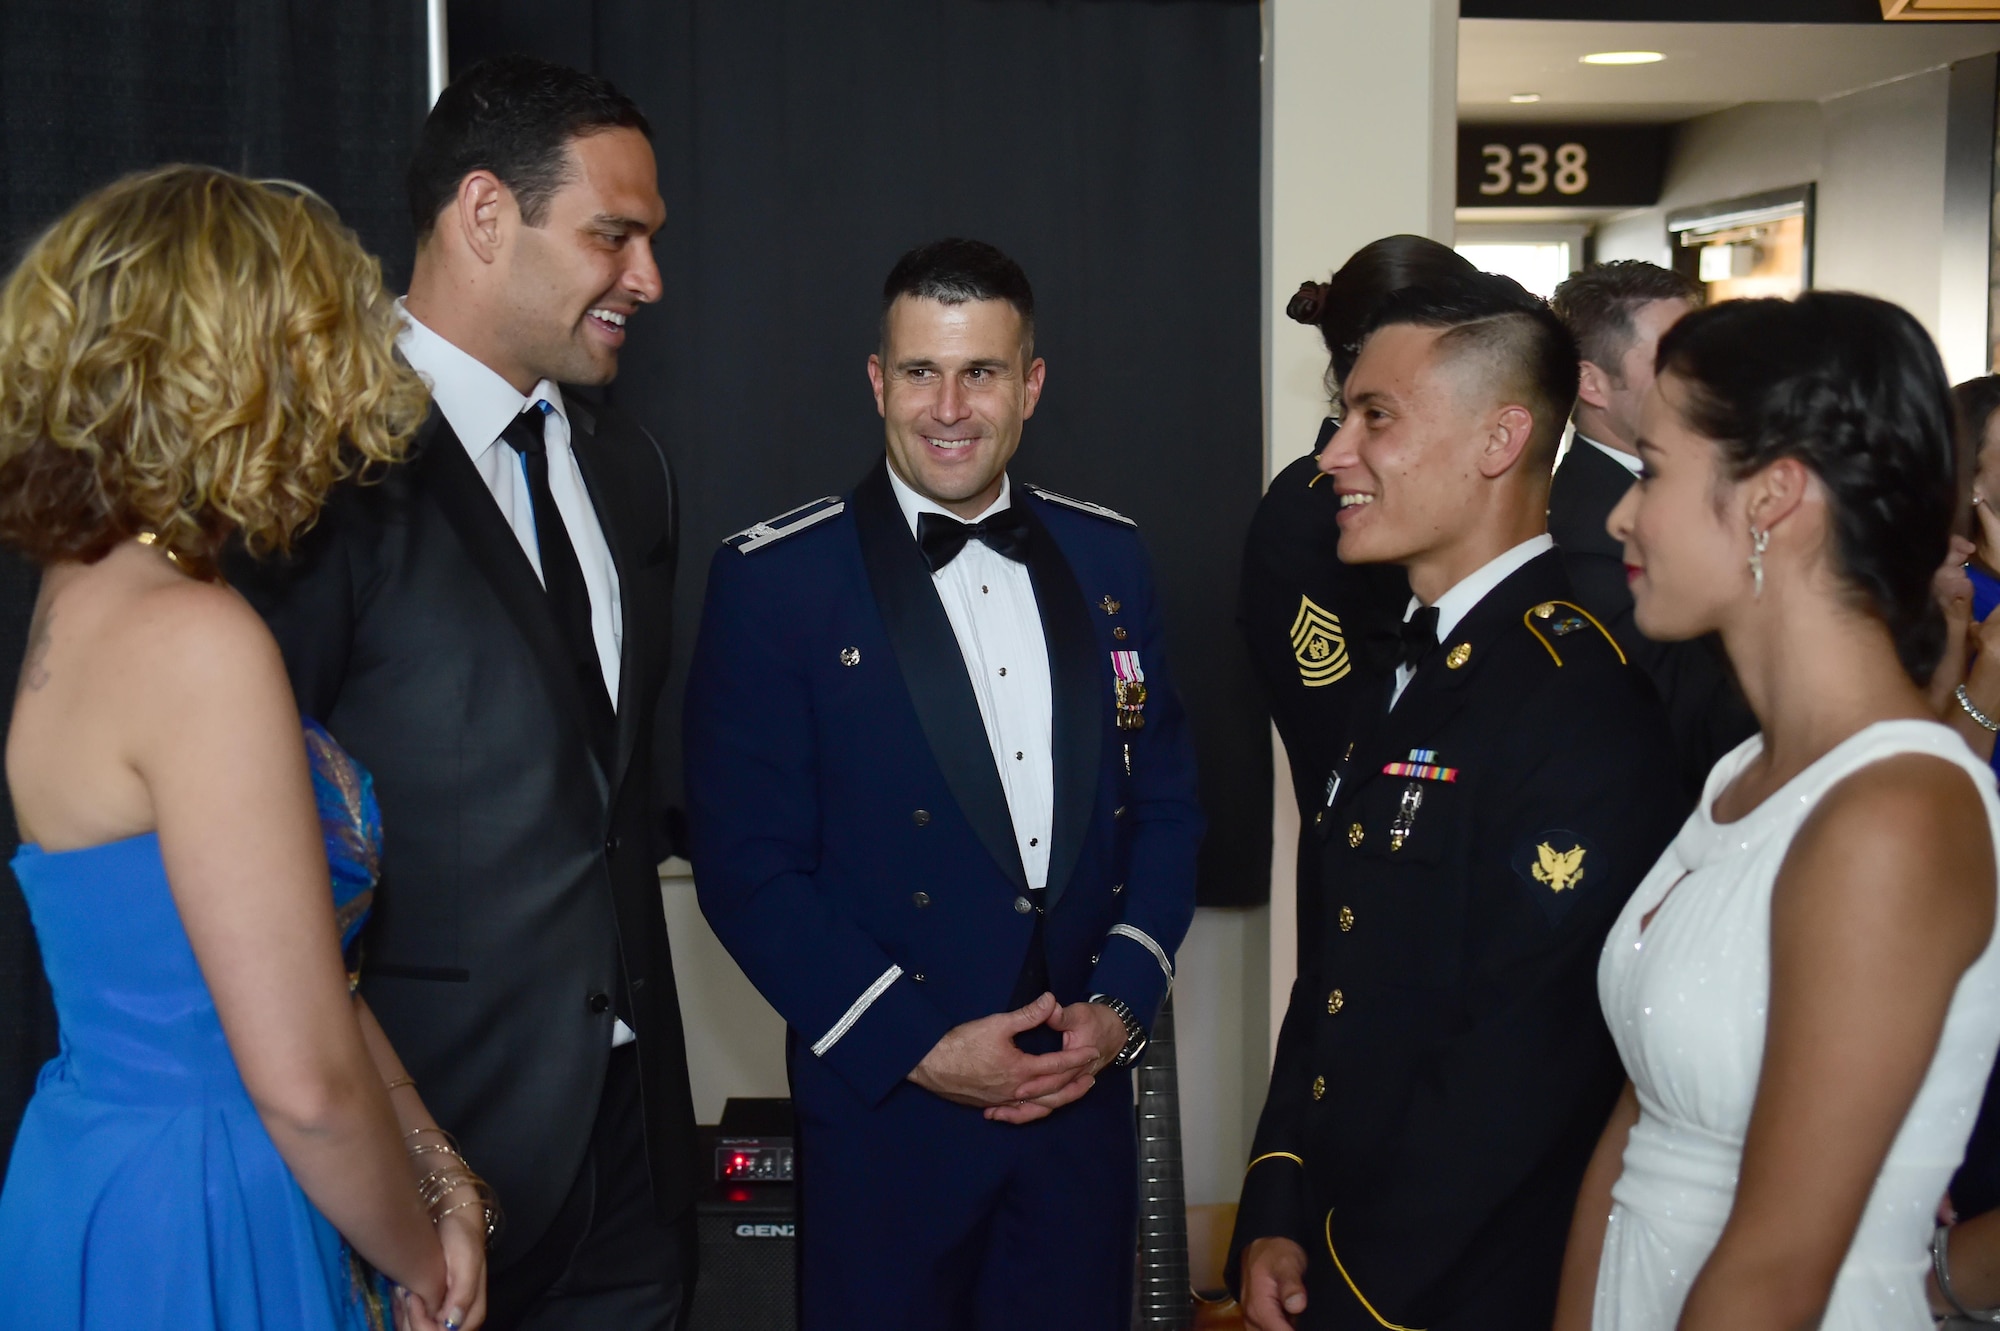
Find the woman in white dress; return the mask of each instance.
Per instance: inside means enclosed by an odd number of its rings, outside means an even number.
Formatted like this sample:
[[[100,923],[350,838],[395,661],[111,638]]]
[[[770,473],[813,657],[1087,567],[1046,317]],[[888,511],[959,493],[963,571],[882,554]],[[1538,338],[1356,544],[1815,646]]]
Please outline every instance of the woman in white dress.
[[[1718,630],[1763,731],[1717,764],[1697,809],[1611,930],[1599,968],[1600,999],[1630,1078],[1586,1176],[1565,1264],[1557,1327],[1628,1331],[1812,1328],[1877,1331],[1928,1328],[1924,1286],[1935,1210],[1962,1152],[2000,1036],[2000,951],[1993,948],[1999,808],[1990,771],[1934,715],[1921,688],[1941,655],[1945,627],[1931,595],[1931,574],[1943,560],[1960,492],[1948,385],[1932,343],[1911,316],[1887,303],[1847,293],[1810,293],[1794,301],[1735,301],[1692,313],[1663,338],[1639,447],[1646,471],[1609,522],[1626,544],[1639,627],[1652,638],[1683,639]]]

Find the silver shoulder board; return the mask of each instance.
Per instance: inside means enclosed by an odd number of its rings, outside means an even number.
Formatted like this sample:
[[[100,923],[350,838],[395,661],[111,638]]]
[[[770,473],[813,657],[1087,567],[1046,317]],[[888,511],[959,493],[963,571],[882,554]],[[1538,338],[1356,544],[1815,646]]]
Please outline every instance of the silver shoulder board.
[[[842,513],[846,502],[837,496],[826,496],[754,525],[725,539],[724,544],[734,546],[740,553],[747,554],[798,533]]]
[[[1030,484],[1023,487],[1042,499],[1136,528],[1136,521],[1108,507],[1087,501],[1073,498]]]

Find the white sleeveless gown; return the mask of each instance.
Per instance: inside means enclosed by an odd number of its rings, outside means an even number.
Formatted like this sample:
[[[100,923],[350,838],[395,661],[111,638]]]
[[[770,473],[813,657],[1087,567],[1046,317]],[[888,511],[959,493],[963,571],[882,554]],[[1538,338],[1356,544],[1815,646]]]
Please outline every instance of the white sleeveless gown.
[[[1596,1331],[1670,1331],[1729,1214],[1760,1071],[1769,996],[1770,904],[1776,876],[1798,827],[1830,787],[1862,767],[1902,753],[1923,753],[1956,763],[1972,777],[1985,803],[1988,834],[2000,855],[2000,809],[1992,773],[1951,730],[1934,722],[1896,721],[1873,724],[1837,746],[1736,823],[1716,824],[1712,801],[1762,748],[1754,737],[1720,761],[1709,776],[1700,805],[1630,900],[1606,941],[1598,973],[1600,1000],[1642,1110],[1624,1155],[1598,1276],[1593,1325]],[[1885,1162],[1836,1282],[1821,1331],[1929,1331],[1924,1286],[1936,1206],[1962,1156],[2000,1039],[2000,948],[1989,945],[1958,986],[1930,1069]],[[1666,905],[1641,935],[1641,920],[1664,901]]]

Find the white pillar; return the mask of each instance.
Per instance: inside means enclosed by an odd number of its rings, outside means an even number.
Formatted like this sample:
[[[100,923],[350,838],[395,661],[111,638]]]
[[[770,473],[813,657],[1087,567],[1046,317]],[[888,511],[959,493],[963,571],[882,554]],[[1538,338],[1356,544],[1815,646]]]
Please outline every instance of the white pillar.
[[[1263,150],[1265,449],[1267,477],[1310,446],[1327,406],[1322,385],[1327,356],[1316,331],[1286,319],[1284,307],[1301,280],[1323,279],[1361,245],[1385,235],[1416,232],[1450,244],[1454,228],[1458,0],[1264,0]],[[1293,851],[1297,833],[1290,782],[1282,770],[1276,773],[1269,989],[1273,1046],[1295,970],[1296,940]]]

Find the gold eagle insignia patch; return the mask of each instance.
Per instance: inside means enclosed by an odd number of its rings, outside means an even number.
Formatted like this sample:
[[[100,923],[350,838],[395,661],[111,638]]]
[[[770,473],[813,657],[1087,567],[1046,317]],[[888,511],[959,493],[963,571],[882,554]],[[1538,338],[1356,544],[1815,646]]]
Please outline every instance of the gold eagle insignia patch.
[[[1352,665],[1338,616],[1314,603],[1309,597],[1302,595],[1290,635],[1302,683],[1307,687],[1322,687],[1336,682],[1350,673]]]
[[[1586,848],[1579,843],[1567,851],[1559,852],[1544,841],[1536,846],[1537,862],[1530,868],[1534,879],[1558,893],[1572,889],[1583,877]]]

